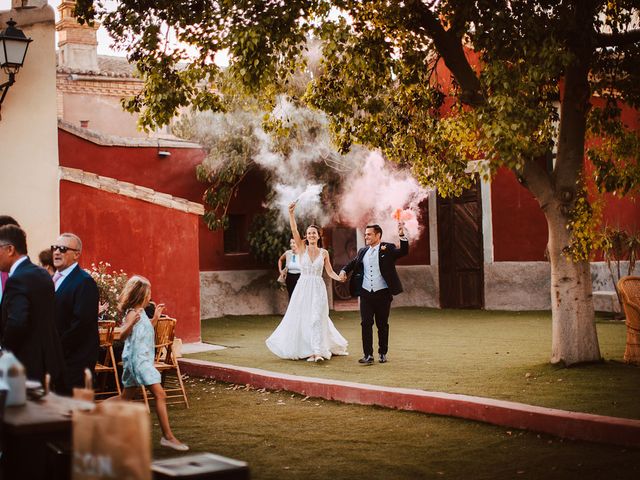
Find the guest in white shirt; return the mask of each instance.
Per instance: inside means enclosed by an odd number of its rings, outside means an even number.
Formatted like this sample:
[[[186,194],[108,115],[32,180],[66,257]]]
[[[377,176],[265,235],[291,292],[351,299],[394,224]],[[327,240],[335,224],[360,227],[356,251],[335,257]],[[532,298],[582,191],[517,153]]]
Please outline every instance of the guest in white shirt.
[[[284,252],[278,259],[278,269],[280,274],[280,278],[284,279],[289,297],[290,300],[301,273],[300,256],[294,239],[290,239],[290,245],[291,249]],[[284,269],[282,265],[283,260],[285,263]]]

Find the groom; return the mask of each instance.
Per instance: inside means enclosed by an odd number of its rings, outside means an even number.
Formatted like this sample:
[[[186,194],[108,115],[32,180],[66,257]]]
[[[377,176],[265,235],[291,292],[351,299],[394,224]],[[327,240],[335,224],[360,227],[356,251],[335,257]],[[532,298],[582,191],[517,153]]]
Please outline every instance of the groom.
[[[379,346],[378,350],[380,363],[387,363],[387,358],[389,329],[388,320],[393,295],[401,293],[403,289],[395,267],[396,260],[408,254],[409,246],[403,223],[399,221],[398,230],[400,241],[399,250],[393,243],[381,242],[382,230],[380,226],[376,224],[367,226],[365,230],[365,242],[366,246],[359,250],[355,258],[342,268],[340,273],[341,281],[345,281],[349,272],[354,271],[350,283],[351,295],[360,296],[360,306],[362,337],[364,356],[358,361],[362,364],[369,365],[374,362],[373,351],[373,329],[374,319],[378,332]]]

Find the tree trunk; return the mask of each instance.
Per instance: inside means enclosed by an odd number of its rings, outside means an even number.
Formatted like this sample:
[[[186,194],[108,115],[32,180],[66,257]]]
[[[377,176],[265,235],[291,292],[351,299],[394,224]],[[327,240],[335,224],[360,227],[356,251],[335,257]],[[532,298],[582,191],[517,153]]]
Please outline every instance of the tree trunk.
[[[552,202],[545,211],[549,233],[548,251],[551,268],[552,345],[551,363],[569,366],[579,363],[600,361],[601,359],[595,323],[590,266],[588,261],[575,262],[563,252],[564,247],[568,246],[570,241],[570,233],[567,228],[567,219],[561,212],[560,203]]]

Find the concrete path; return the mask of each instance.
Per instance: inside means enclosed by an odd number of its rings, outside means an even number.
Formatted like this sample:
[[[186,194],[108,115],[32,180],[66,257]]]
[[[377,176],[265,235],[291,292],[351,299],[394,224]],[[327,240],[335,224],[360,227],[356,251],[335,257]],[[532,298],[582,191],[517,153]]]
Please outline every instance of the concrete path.
[[[304,395],[355,404],[372,405],[468,419],[513,428],[534,431],[571,439],[600,442],[640,448],[640,420],[627,419],[567,411],[481,397],[425,391],[416,389],[387,387],[278,373],[254,368],[242,367],[200,360],[180,358],[180,368],[184,374],[272,390],[286,390]]]
[[[181,352],[183,354],[191,354],[219,350],[223,350],[227,347],[201,342],[194,342],[192,343],[186,343],[182,345]]]

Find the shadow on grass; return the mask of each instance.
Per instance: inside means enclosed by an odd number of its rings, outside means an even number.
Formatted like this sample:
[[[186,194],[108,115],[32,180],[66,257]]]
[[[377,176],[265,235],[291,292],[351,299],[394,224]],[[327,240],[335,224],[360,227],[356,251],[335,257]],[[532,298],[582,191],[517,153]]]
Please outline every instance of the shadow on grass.
[[[622,364],[626,331],[623,322],[599,321],[597,327],[604,362],[570,368],[561,368],[549,364],[551,341],[551,321],[549,312],[497,312],[400,308],[391,311],[389,363],[363,367],[356,362],[361,355],[359,312],[332,312],[331,316],[336,326],[349,341],[351,356],[334,358],[320,364],[278,359],[266,348],[264,341],[281,320],[280,316],[239,316],[205,320],[202,324],[202,337],[204,341],[229,347],[224,350],[193,355],[189,357],[241,366],[246,366],[284,373],[388,386],[404,387],[488,397],[574,411],[640,419],[640,368]]]

